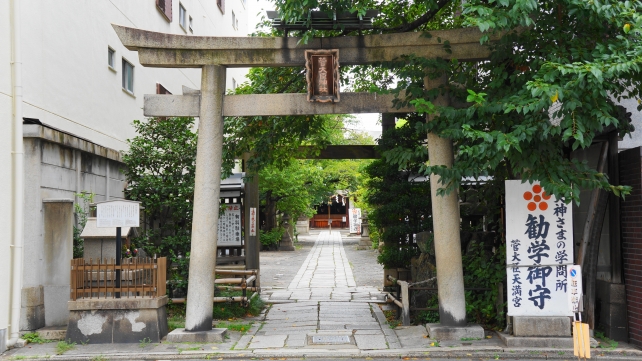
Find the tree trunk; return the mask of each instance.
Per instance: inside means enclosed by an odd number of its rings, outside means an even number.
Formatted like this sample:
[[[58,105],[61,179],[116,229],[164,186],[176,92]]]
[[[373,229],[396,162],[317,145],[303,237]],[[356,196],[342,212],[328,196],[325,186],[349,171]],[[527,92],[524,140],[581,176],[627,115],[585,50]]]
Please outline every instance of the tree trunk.
[[[273,191],[267,191],[265,199],[266,199],[266,231],[270,231],[276,227],[276,201],[275,203],[271,196]]]

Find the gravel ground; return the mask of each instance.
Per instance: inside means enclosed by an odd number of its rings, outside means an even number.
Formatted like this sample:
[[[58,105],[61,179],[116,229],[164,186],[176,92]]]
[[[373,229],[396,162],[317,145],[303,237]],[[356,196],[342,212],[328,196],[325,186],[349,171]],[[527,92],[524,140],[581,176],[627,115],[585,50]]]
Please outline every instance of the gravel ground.
[[[283,288],[287,288],[290,283],[307,257],[316,240],[318,233],[313,236],[299,236],[299,242],[295,243],[296,250],[287,252],[275,251],[260,251],[260,262],[261,288],[265,290]]]
[[[357,246],[359,242],[359,237],[347,237],[343,234],[343,243],[346,254],[352,268],[357,286],[369,286],[378,288],[380,291],[383,287],[383,266],[377,262],[378,251],[373,249],[365,250],[357,250]]]

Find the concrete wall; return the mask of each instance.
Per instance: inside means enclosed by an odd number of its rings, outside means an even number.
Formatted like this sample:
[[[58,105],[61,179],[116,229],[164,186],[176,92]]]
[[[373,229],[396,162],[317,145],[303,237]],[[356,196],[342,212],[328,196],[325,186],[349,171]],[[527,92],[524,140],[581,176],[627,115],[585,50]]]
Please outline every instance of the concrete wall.
[[[619,153],[620,171],[620,180],[621,184],[629,185],[633,187],[632,193],[625,198],[621,203],[622,246],[623,260],[623,272],[626,289],[626,299],[628,316],[629,342],[642,348],[642,173],[641,148],[637,147]]]
[[[11,278],[7,275],[11,275],[11,224],[12,214],[10,206],[11,202],[12,174],[10,167],[11,161],[11,137],[12,131],[11,122],[12,116],[11,75],[10,26],[9,17],[1,14],[10,14],[10,7],[9,0],[0,0],[0,45],[0,93],[0,122],[3,126],[4,130],[0,132],[0,164],[6,165],[0,173],[0,275],[4,275],[0,279],[0,353],[4,352],[9,325],[10,303],[10,288]]]
[[[23,297],[21,317],[21,330],[31,330],[46,326],[64,325],[67,314],[65,307],[60,307],[59,302],[66,302],[67,297],[61,289],[69,275],[67,247],[71,244],[73,235],[64,230],[48,228],[47,217],[56,217],[45,213],[45,202],[49,199],[76,199],[75,194],[82,191],[96,193],[94,201],[106,200],[108,188],[112,199],[124,198],[125,176],[121,171],[123,167],[119,152],[112,149],[105,148],[71,135],[39,125],[24,125],[25,171],[25,216],[25,237],[23,279]],[[54,225],[63,222],[66,227],[73,224],[73,217],[60,221],[53,221]],[[62,238],[51,239],[49,232],[58,232]],[[60,249],[60,245],[52,248],[52,242],[60,243],[65,249]]]

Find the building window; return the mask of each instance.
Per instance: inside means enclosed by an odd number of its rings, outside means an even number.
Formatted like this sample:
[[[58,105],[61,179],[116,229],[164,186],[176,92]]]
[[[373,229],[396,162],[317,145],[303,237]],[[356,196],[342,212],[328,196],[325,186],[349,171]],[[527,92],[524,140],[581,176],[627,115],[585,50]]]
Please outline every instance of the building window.
[[[134,69],[133,65],[123,58],[122,61],[122,85],[123,89],[127,91],[133,95],[134,73]]]
[[[232,80],[232,90],[235,91],[237,87],[237,83],[235,79],[233,77]]]
[[[186,10],[184,6],[180,3],[179,4],[179,23],[181,27],[185,30],[187,29],[187,19]]]
[[[217,4],[220,10],[224,15],[225,13],[225,0],[217,0]]]
[[[108,47],[108,66],[113,69],[115,70],[115,52],[112,48]]]
[[[170,23],[172,20],[172,0],[156,0],[156,5],[157,7]]]
[[[189,29],[190,33],[193,33],[193,20],[191,16],[189,16]]]
[[[232,25],[234,29],[237,29],[237,21],[236,16],[234,11],[232,11]]]

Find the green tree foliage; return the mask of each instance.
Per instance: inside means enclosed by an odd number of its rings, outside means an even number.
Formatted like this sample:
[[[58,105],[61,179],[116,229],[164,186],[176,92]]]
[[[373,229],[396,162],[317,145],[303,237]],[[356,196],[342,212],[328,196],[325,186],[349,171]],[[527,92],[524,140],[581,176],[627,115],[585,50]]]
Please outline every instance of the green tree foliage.
[[[377,260],[387,268],[409,268],[411,258],[417,255],[419,251],[413,241],[413,234],[432,230],[430,191],[430,184],[418,172],[421,166],[427,159],[427,152],[423,141],[425,137],[422,133],[418,133],[412,125],[417,122],[423,122],[422,116],[411,115],[404,126],[386,131],[381,138],[377,147],[378,151],[382,152],[395,147],[416,148],[417,152],[407,153],[412,155],[406,164],[408,166],[401,170],[395,165],[387,162],[383,159],[374,160],[365,170],[369,177],[366,183],[368,190],[365,197],[366,201],[373,209],[369,215],[369,223],[379,231],[381,239],[384,243],[383,249]]]
[[[266,229],[270,230],[278,226],[276,219],[277,213],[288,213],[295,221],[298,216],[311,216],[314,212],[312,206],[330,191],[324,181],[321,169],[312,162],[303,160],[291,160],[290,164],[281,170],[276,166],[267,166],[259,171],[259,187],[266,211]]]
[[[642,1],[606,1],[566,0],[554,2],[530,0],[412,1],[378,1],[277,0],[276,5],[284,22],[310,21],[310,10],[320,10],[328,13],[350,11],[362,14],[367,9],[381,9],[381,15],[375,19],[375,29],[371,33],[422,31],[428,36],[434,30],[474,26],[486,33],[479,41],[492,49],[489,60],[469,63],[439,59],[422,59],[409,56],[390,63],[341,70],[352,81],[355,90],[405,90],[408,95],[401,103],[412,102],[420,112],[435,115],[436,120],[427,124],[417,124],[418,130],[434,132],[455,142],[456,163],[452,169],[425,165],[420,171],[426,174],[439,174],[445,183],[440,192],[456,190],[462,177],[493,175],[496,168],[505,167],[508,177],[528,181],[539,180],[548,193],[579,202],[578,186],[584,189],[599,188],[621,195],[629,194],[631,188],[610,185],[606,175],[590,169],[586,164],[569,157],[570,151],[590,146],[595,136],[614,129],[622,134],[631,130],[620,117],[615,101],[629,98],[642,99],[641,45]],[[408,160],[407,150],[397,148],[386,152],[386,159],[404,169]],[[448,83],[439,89],[429,90],[422,88],[425,75],[432,77],[447,76]],[[312,36],[337,36],[351,33],[338,28],[333,31],[306,31],[301,34],[304,42]],[[449,93],[452,106],[438,107],[432,104],[434,96]],[[501,41],[488,43],[488,35],[499,31],[506,32]],[[445,51],[450,51],[450,43],[443,41]]]
[[[129,149],[123,156],[128,184],[125,194],[128,199],[141,201],[143,205],[147,224],[145,232],[137,242],[149,253],[168,257],[170,262],[178,265],[175,273],[170,274],[170,281],[174,287],[182,288],[187,286],[188,267],[192,221],[197,133],[192,131],[194,123],[193,118],[153,118],[142,121],[136,120],[132,123],[138,135],[128,141]]]

